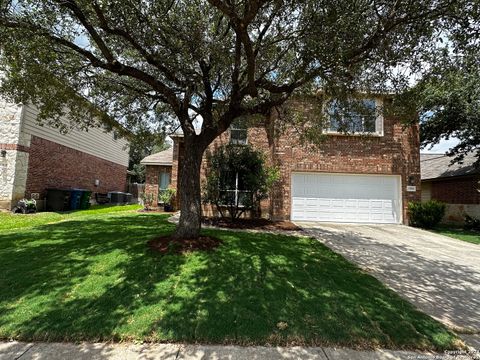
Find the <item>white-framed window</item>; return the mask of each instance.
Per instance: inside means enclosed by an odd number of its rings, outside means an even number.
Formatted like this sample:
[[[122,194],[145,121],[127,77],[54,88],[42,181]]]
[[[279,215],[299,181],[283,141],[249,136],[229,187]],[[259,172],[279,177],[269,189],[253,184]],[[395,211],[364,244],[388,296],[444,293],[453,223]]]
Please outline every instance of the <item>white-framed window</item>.
[[[159,195],[166,191],[168,188],[170,184],[170,173],[167,171],[163,170],[159,172],[158,183],[158,191]]]
[[[245,205],[244,204],[248,201],[250,196],[252,196],[252,192],[244,189],[242,176],[237,172],[235,173],[231,173],[226,176],[226,184],[225,189],[219,189],[221,201],[222,205],[230,205],[234,204],[240,207]]]
[[[239,145],[247,145],[248,137],[248,128],[239,123],[232,123],[230,127],[230,144]]]
[[[344,105],[338,101],[332,101],[326,106],[327,122],[327,133],[340,134],[368,134],[383,135],[383,117],[381,111],[381,100],[375,99],[361,99]]]

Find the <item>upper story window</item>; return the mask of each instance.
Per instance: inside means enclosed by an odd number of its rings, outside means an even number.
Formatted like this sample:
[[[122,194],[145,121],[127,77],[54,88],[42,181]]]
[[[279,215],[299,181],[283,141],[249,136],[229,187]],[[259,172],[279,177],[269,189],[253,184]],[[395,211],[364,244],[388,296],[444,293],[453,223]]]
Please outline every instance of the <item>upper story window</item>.
[[[248,131],[247,127],[239,122],[235,122],[231,124],[230,129],[230,144],[241,145],[246,145],[247,143],[247,135]]]
[[[363,99],[356,101],[351,101],[347,103],[343,103],[334,100],[329,104],[327,110],[328,122],[328,132],[354,134],[352,133],[377,134],[381,135],[383,132],[383,118],[380,113],[378,101],[374,99]]]

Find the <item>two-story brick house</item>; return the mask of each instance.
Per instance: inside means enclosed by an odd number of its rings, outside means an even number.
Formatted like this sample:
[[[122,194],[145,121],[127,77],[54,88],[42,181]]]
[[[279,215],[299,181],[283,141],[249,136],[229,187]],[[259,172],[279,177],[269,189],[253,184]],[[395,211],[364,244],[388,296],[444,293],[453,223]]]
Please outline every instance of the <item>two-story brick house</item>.
[[[338,129],[333,122],[326,128],[322,141],[316,146],[310,146],[299,140],[299,133],[292,127],[286,127],[280,131],[270,126],[252,126],[247,129],[231,129],[214,141],[207,151],[212,150],[217,146],[228,142],[239,143],[247,143],[267,154],[270,163],[279,167],[281,175],[280,180],[273,190],[269,200],[263,205],[264,213],[273,219],[288,219],[300,221],[360,222],[367,223],[408,223],[407,207],[409,201],[420,201],[420,166],[418,125],[406,126],[400,119],[383,115],[383,111],[377,111],[372,119],[361,119],[355,126],[355,133],[346,133]],[[162,159],[162,164],[151,163],[147,165],[146,188],[156,198],[158,187],[159,171],[169,172],[171,185],[180,193],[178,177],[179,164],[185,155],[181,135],[173,136],[174,143],[172,152],[162,154],[170,157],[172,161],[167,164],[164,156],[156,156]],[[382,105],[383,98],[370,99],[379,109]],[[207,206],[203,211],[208,215],[213,210]],[[205,177],[205,165],[202,170],[202,176]]]
[[[34,106],[8,103],[0,98],[0,209],[9,210],[15,205],[18,200],[25,197],[29,198],[35,195],[40,209],[44,208],[46,189],[51,188],[64,189],[79,188],[102,193],[109,191],[125,191],[129,155],[128,150],[128,141],[117,136],[114,131],[107,131],[101,127],[92,128],[87,131],[73,129],[65,134],[60,133],[59,129],[46,125],[42,126],[37,121],[38,111]]]

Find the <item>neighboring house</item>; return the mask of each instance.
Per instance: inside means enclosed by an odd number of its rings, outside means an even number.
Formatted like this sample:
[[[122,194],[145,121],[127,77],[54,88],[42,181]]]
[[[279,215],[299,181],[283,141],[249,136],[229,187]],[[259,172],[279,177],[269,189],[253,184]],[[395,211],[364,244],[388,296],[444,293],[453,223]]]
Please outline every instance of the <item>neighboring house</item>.
[[[466,156],[461,164],[457,163],[451,164],[452,158],[441,154],[421,154],[421,177],[422,201],[425,202],[432,199],[447,203],[446,213],[443,222],[463,223],[465,214],[480,218],[480,168],[475,168],[474,165],[476,158],[475,153],[471,153]]]
[[[278,185],[273,190],[269,200],[262,205],[263,213],[273,219],[288,219],[302,221],[360,222],[367,223],[408,223],[407,212],[408,201],[420,201],[420,166],[418,126],[405,127],[401,120],[393,117],[384,117],[380,110],[370,117],[357,115],[352,125],[357,133],[348,135],[338,129],[337,121],[333,121],[327,126],[325,138],[319,147],[313,147],[303,144],[299,139],[299,135],[292,126],[281,130],[270,126],[251,126],[247,129],[233,126],[212,143],[207,151],[212,150],[220,144],[231,143],[239,145],[248,143],[268,155],[269,163],[279,167],[281,176]],[[173,137],[174,142],[173,149],[149,156],[142,162],[147,166],[146,175],[146,193],[156,199],[159,185],[165,187],[165,181],[161,185],[159,180],[169,178],[170,186],[177,189],[177,194],[183,190],[178,187],[178,169],[185,154],[181,134]],[[383,98],[369,100],[378,108],[382,107]],[[297,108],[312,111],[316,108],[294,103]],[[205,215],[212,215],[215,211],[210,207],[204,207]],[[205,179],[205,160],[201,175]],[[243,189],[227,189],[240,191]]]
[[[11,209],[20,198],[38,197],[39,208],[43,208],[47,188],[66,189],[79,188],[101,193],[109,191],[125,191],[128,160],[128,143],[125,139],[119,138],[114,131],[108,132],[101,128],[92,128],[87,131],[72,130],[65,134],[61,134],[58,129],[46,125],[41,127],[36,120],[39,113],[34,106],[26,105],[16,105],[8,103],[0,99],[0,209]]]
[[[158,202],[158,197],[160,192],[167,189],[171,185],[171,180],[173,160],[173,149],[171,146],[170,148],[160,152],[145,157],[140,163],[146,166],[145,177],[145,201],[152,202],[155,206]]]

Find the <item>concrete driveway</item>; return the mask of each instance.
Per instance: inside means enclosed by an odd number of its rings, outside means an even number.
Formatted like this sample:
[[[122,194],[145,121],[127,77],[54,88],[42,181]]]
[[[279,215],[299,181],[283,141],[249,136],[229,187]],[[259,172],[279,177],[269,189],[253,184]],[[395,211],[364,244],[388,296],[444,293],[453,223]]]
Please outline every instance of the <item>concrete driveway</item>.
[[[367,271],[414,304],[421,310],[451,327],[463,330],[468,329],[478,334],[469,339],[472,345],[480,339],[480,246],[413,228],[400,225],[385,225],[341,224],[305,222],[298,222],[297,225],[303,228],[307,233]],[[480,348],[480,343],[473,345]]]

